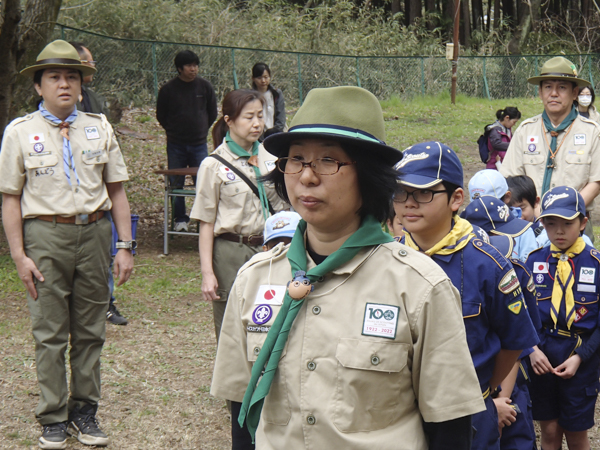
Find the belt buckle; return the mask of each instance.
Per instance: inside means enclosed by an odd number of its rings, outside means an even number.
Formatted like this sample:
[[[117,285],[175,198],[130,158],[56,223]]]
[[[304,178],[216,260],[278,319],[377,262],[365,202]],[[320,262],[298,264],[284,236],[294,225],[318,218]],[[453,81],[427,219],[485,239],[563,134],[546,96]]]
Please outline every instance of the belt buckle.
[[[85,225],[89,224],[89,215],[87,214],[79,214],[75,216],[75,223],[78,225]]]
[[[248,236],[248,244],[253,245],[252,243],[253,239],[258,237],[261,235],[252,235]]]

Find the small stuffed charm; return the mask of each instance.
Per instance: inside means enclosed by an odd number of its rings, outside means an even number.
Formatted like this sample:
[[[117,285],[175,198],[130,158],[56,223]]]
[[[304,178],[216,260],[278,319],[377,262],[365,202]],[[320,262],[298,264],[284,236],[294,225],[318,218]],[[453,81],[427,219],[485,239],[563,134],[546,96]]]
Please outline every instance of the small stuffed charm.
[[[302,271],[297,271],[294,275],[293,281],[288,282],[287,286],[289,295],[292,299],[297,301],[302,300],[307,297],[309,293],[313,291],[314,287],[311,283],[309,278],[306,277],[306,272]]]

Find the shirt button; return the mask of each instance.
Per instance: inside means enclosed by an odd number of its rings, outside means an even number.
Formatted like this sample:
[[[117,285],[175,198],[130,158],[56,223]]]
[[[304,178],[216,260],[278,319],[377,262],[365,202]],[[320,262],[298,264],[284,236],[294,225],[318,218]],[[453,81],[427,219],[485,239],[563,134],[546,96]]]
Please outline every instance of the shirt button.
[[[377,355],[373,355],[371,358],[371,361],[372,365],[378,365],[380,363],[380,359]]]
[[[530,163],[533,163],[533,159],[532,160],[531,158]]]
[[[555,187],[555,184],[553,182],[552,187]]]
[[[239,188],[236,188],[235,192],[238,193],[239,192]]]
[[[399,256],[407,256],[408,252],[405,250],[399,250],[398,252]]]
[[[40,161],[40,165],[43,166],[44,164],[44,162],[42,161]]]
[[[75,188],[75,193],[78,193],[79,192],[79,188]]]
[[[320,314],[321,310],[321,307],[319,306],[313,306],[312,311],[314,315],[316,315]]]
[[[314,425],[316,423],[316,419],[313,415],[309,415],[306,420],[309,425]]]
[[[307,366],[310,371],[314,371],[316,368],[316,363],[314,361],[310,361],[307,365]]]
[[[260,352],[261,348],[259,347],[255,347],[253,350],[254,355],[258,355]]]
[[[323,282],[325,279],[325,277],[323,276],[320,277],[316,280],[319,282]]]

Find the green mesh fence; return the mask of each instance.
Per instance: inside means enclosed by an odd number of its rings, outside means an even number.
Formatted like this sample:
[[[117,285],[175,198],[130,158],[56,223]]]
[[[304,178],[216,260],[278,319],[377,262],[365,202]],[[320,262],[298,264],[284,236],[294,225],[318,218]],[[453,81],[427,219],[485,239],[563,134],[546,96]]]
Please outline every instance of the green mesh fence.
[[[219,99],[230,90],[240,87],[250,87],[250,71],[255,62],[266,62],[273,72],[273,85],[283,90],[287,104],[291,107],[299,106],[311,88],[344,85],[357,85],[367,89],[383,100],[391,97],[410,98],[417,95],[434,95],[450,89],[451,75],[451,62],[442,57],[362,57],[301,53],[136,40],[113,38],[57,24],[53,37],[83,42],[92,52],[98,64],[98,72],[94,78],[93,87],[110,98],[115,98],[123,103],[154,104],[160,85],[177,75],[173,62],[176,53],[189,48],[199,55],[200,63],[200,75],[211,82]],[[458,65],[458,92],[466,95],[491,99],[536,96],[537,88],[528,84],[527,78],[538,74],[539,68],[550,56],[491,56],[487,57],[460,57]],[[566,56],[578,66],[580,76],[591,81],[600,80],[600,54]]]

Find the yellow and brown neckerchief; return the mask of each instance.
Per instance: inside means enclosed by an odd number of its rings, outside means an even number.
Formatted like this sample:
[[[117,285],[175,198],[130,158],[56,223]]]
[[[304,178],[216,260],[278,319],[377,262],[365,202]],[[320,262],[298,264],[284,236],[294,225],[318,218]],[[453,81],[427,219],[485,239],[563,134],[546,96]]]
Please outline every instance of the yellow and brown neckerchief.
[[[454,225],[449,233],[440,241],[428,250],[424,251],[416,244],[409,232],[405,232],[405,245],[406,245],[429,256],[436,254],[441,255],[448,255],[459,251],[465,247],[471,238],[475,237],[472,225],[468,221],[457,216],[454,216]]]

